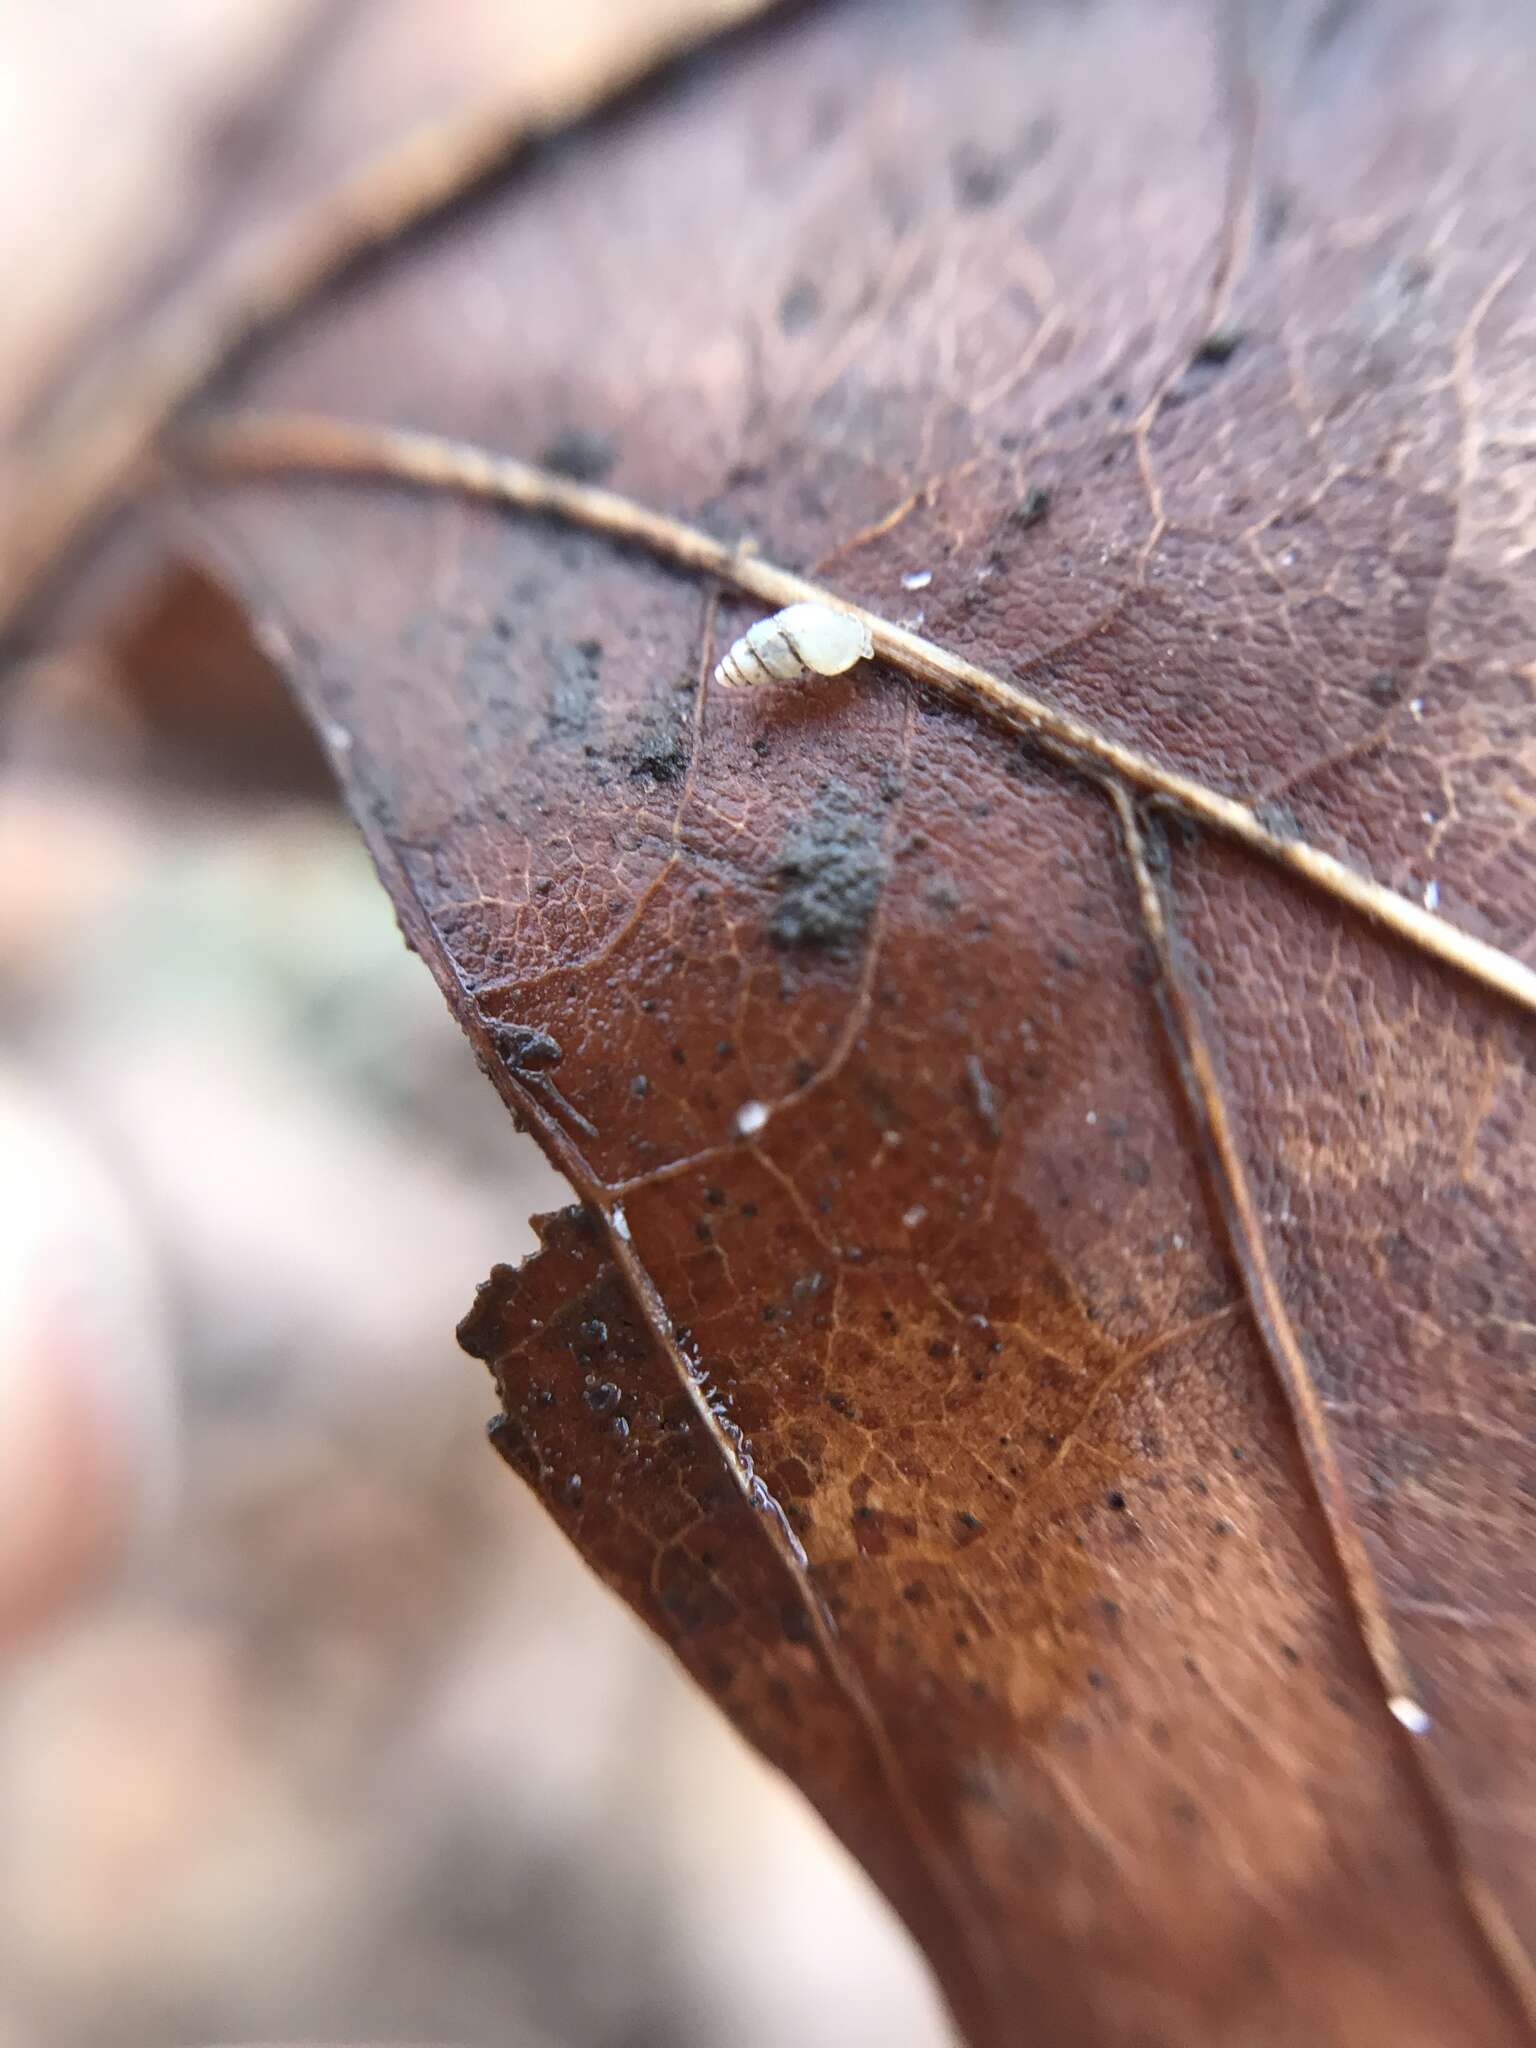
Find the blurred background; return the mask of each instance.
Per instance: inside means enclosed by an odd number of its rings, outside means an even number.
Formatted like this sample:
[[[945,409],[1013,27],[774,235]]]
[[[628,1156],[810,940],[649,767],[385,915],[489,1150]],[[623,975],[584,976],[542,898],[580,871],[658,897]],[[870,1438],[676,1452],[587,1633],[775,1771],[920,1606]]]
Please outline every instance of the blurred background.
[[[412,2039],[518,2048],[813,2048],[818,2042],[930,2048],[948,2038],[925,1973],[883,1905],[790,1789],[748,1753],[631,1617],[604,1594],[484,1444],[492,1389],[451,1333],[490,1264],[530,1250],[529,1213],[561,1204],[567,1191],[502,1114],[421,965],[410,957],[309,737],[221,591],[161,557],[72,632],[10,669],[0,696],[0,2048],[169,2048],[170,2043]],[[453,3],[429,12],[381,3],[359,40],[358,8],[11,0],[0,3],[0,257],[13,299],[0,349],[0,520],[26,519],[4,438],[78,361],[113,361],[101,338],[185,264],[197,177],[261,158],[261,123],[302,72],[312,107],[366,101],[372,130],[445,105],[488,65],[579,66],[592,39],[634,33],[651,0],[552,8]]]

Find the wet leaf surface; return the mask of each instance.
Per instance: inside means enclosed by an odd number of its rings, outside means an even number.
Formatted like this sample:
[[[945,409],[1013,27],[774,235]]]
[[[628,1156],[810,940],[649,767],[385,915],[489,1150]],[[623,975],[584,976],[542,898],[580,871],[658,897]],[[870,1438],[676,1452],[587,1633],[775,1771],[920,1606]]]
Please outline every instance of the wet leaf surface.
[[[719,691],[709,670],[753,614],[685,573],[591,535],[381,486],[294,481],[199,488],[192,537],[251,607],[316,717],[399,910],[498,1084],[587,1203],[520,1274],[496,1273],[464,1327],[502,1389],[498,1443],[585,1553],[851,1842],[924,1940],[970,2038],[979,2043],[1507,2043],[1523,2038],[1520,1947],[1536,1930],[1531,1878],[1532,1126],[1529,1020],[1238,851],[1153,824],[1149,844],[1175,919],[1175,971],[1209,1040],[1271,1269],[1371,1581],[1352,1578],[1251,1301],[1219,1162],[1180,1082],[1117,816],[1096,788],[884,667],[755,693]],[[555,461],[785,560],[1060,702],[1529,957],[1533,918],[1530,267],[1521,220],[1536,172],[1521,9],[1284,8],[1249,26],[1191,5],[1041,9],[915,4],[792,12],[696,58],[310,312],[220,396],[418,425]],[[1395,1715],[1367,1634],[1377,1614],[1413,1683]]]

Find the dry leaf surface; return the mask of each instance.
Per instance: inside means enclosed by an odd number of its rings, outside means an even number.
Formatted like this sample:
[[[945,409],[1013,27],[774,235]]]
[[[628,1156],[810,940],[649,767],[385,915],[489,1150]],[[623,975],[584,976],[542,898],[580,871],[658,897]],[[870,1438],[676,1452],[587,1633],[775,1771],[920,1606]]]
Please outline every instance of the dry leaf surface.
[[[751,613],[677,569],[587,535],[435,495],[297,480],[200,489],[195,531],[262,621],[328,741],[402,917],[500,1085],[584,1199],[522,1273],[497,1272],[465,1327],[503,1392],[500,1444],[588,1556],[857,1849],[924,1940],[973,2041],[1503,2044],[1524,2038],[1521,1949],[1536,1933],[1531,1854],[1532,1129],[1529,1020],[1241,853],[1148,828],[1174,950],[1158,969],[1115,812],[1097,789],[885,668],[760,693],[718,691],[708,672]],[[1516,6],[1280,8],[1249,23],[1197,5],[1038,9],[917,1],[791,13],[717,47],[522,167],[504,188],[309,312],[223,397],[424,426],[579,469],[792,564],[1059,702],[1530,957],[1532,504],[1530,17]],[[1203,1036],[1250,1203],[1244,1207],[1169,1047],[1169,981]],[[1287,1354],[1318,1404],[1327,1469],[1284,1398]],[[1281,1316],[1255,1317],[1255,1272],[1272,1276]],[[1383,1641],[1412,1688],[1390,1713]]]

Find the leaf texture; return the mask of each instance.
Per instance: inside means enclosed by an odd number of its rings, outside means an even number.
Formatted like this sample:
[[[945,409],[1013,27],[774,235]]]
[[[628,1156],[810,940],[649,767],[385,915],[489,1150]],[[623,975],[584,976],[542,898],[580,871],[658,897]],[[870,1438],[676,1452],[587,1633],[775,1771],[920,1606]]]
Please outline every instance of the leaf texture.
[[[191,541],[242,592],[325,736],[401,915],[496,1080],[581,1197],[526,1269],[493,1275],[463,1332],[501,1388],[498,1442],[585,1553],[861,1855],[924,1942],[972,2042],[1503,2045],[1528,2037],[1532,1884],[1533,1116],[1529,1019],[1245,852],[1110,805],[1099,786],[883,666],[759,692],[719,690],[710,670],[753,613],[697,576],[597,535],[387,486],[292,479],[196,486]],[[218,396],[425,427],[583,471],[765,553],[1005,674],[1530,958],[1534,488],[1531,17],[1518,6],[1228,8],[1115,0],[1084,8],[909,0],[789,12],[713,48],[522,165],[500,188],[311,310]]]

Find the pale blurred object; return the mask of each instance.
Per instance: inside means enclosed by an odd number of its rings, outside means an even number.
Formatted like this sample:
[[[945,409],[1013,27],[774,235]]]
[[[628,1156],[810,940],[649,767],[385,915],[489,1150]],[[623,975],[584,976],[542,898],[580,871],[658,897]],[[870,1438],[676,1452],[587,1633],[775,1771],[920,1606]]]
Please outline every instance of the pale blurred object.
[[[269,69],[314,6],[314,0],[221,0],[213,7],[182,0],[68,0],[64,6],[5,0],[0,5],[0,264],[12,282],[0,366],[0,432],[82,343],[92,322],[127,291],[151,251],[170,231],[205,173],[209,139],[238,112],[253,79]]]
[[[161,1293],[150,1250],[124,1190],[59,1105],[0,1063],[0,1656],[114,1563],[149,1517],[164,1517],[174,1480],[175,1438],[171,1354]]]

